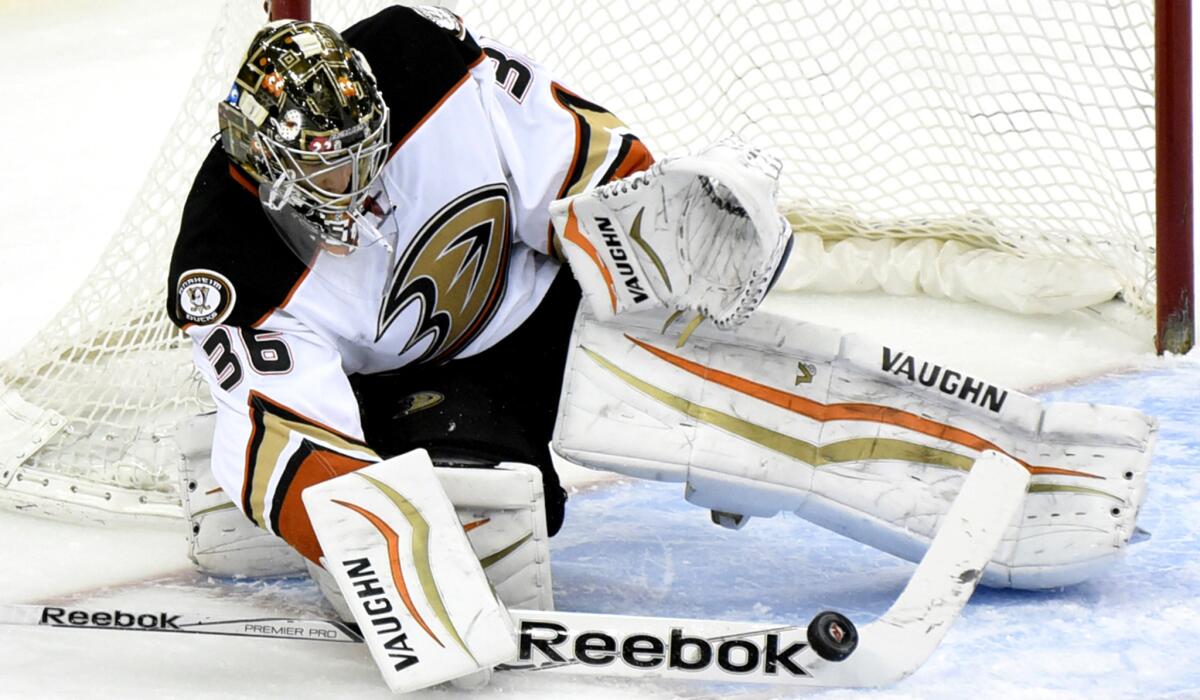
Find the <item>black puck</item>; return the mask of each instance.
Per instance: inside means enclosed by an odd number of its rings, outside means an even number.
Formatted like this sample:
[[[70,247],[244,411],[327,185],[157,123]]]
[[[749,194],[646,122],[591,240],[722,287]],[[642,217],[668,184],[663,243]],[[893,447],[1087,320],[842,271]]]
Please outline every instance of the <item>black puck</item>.
[[[846,659],[856,648],[858,641],[857,629],[846,616],[836,612],[826,611],[818,614],[811,621],[807,629],[807,640],[815,652],[823,659],[836,662]]]

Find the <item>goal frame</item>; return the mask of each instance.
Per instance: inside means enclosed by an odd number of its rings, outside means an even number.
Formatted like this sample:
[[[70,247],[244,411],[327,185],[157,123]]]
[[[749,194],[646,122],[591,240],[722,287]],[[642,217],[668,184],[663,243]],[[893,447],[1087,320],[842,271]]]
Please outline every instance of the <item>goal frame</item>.
[[[1191,51],[1191,0],[1155,0],[1156,213],[1156,288],[1157,320],[1156,347],[1159,354],[1167,352],[1184,354],[1194,346],[1195,325],[1194,312],[1194,231]]]

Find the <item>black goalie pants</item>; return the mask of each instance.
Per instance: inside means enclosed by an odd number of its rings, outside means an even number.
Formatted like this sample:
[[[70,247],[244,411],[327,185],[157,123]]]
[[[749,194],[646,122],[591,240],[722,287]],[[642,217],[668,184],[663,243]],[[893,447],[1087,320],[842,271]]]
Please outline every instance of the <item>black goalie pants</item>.
[[[566,498],[550,456],[549,443],[553,431],[574,318],[580,299],[580,289],[565,264],[537,309],[515,332],[481,354],[440,365],[414,365],[383,374],[354,375],[350,378],[358,399],[367,443],[384,458],[425,447],[438,465],[492,466],[505,460],[536,465],[542,472],[545,489],[548,532],[553,536],[561,526]]]

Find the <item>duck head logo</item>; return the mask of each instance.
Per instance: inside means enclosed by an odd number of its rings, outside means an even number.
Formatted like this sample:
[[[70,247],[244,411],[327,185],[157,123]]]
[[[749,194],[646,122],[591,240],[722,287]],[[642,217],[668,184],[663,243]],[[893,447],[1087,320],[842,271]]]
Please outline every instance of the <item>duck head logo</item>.
[[[443,361],[451,358],[475,338],[495,313],[505,289],[511,241],[508,188],[501,184],[492,184],[469,191],[448,204],[430,218],[413,239],[393,270],[379,315],[376,340],[381,339],[399,316],[415,303],[418,316],[411,335],[401,352],[405,353],[421,344],[428,344],[417,361]]]

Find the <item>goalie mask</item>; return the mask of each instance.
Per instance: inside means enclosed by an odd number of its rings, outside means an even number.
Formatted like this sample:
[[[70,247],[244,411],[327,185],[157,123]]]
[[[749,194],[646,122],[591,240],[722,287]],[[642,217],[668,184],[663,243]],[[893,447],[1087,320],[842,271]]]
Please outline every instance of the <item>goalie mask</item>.
[[[222,146],[232,160],[258,182],[263,209],[290,244],[301,249],[348,253],[358,245],[356,225],[371,187],[381,172],[390,148],[388,129],[389,113],[364,57],[330,27],[314,22],[288,20],[269,23],[253,38],[230,92],[218,107]]]

